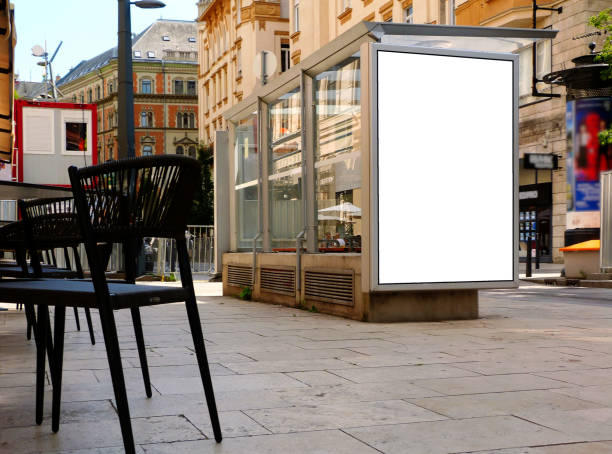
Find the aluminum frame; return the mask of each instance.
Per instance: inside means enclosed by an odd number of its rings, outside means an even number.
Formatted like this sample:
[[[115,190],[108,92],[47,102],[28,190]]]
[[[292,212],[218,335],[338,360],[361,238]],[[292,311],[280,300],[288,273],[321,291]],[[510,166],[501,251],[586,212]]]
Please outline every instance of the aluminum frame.
[[[370,206],[370,291],[376,292],[395,291],[406,291],[468,289],[512,288],[518,287],[518,209],[519,205],[518,190],[518,121],[519,112],[518,85],[519,80],[518,65],[519,56],[514,54],[471,51],[415,47],[390,44],[370,43],[370,64],[368,70],[370,74],[370,85],[369,89],[370,103]],[[513,276],[512,280],[490,281],[471,281],[379,284],[379,243],[378,168],[378,57],[379,51],[472,58],[511,61],[513,66],[513,134],[513,162],[512,166],[513,182],[513,211],[512,218]]]

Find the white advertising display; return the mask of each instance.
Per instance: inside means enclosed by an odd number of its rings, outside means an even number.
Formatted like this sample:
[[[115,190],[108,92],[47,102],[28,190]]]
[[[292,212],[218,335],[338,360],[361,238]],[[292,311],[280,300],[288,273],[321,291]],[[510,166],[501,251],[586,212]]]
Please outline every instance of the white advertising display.
[[[378,290],[408,288],[479,288],[513,286],[515,281],[515,212],[516,208],[515,165],[515,56],[490,56],[466,52],[410,50],[382,50],[375,47],[374,72],[378,82],[374,87],[378,126],[373,139],[374,176],[378,191],[373,191],[374,225],[373,285]]]

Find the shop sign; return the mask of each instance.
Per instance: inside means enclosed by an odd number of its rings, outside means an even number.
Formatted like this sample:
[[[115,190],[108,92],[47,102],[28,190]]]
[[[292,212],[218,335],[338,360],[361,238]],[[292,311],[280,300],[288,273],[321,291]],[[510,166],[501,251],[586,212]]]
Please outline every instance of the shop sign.
[[[526,153],[524,157],[524,169],[550,170],[558,169],[558,156],[553,154],[535,153]]]

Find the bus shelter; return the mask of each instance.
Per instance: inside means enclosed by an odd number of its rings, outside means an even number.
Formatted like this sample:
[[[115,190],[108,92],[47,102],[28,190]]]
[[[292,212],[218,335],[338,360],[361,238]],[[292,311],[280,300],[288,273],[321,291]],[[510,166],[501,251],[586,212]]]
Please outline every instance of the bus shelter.
[[[531,70],[520,72],[519,51],[541,40],[554,38],[556,30],[543,30],[361,22],[252,94],[225,113],[230,131],[217,133],[215,156],[215,212],[217,253],[222,257],[223,290],[226,295],[250,294],[254,300],[285,304],[366,321],[438,320],[478,317],[478,289],[517,287],[518,279],[518,77],[531,77]]]

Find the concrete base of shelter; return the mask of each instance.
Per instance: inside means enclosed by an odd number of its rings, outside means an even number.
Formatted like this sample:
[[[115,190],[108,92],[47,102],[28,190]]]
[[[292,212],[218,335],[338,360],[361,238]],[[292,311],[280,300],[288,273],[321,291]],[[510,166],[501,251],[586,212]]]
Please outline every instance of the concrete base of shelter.
[[[257,253],[255,268],[255,282],[253,286],[253,253],[239,252],[223,254],[223,295],[238,297],[245,287],[250,287],[252,300],[300,308],[362,321],[378,322],[428,321],[471,319],[478,318],[478,290],[411,291],[375,293],[362,291],[362,258],[360,254],[302,254],[299,289],[295,253]]]

